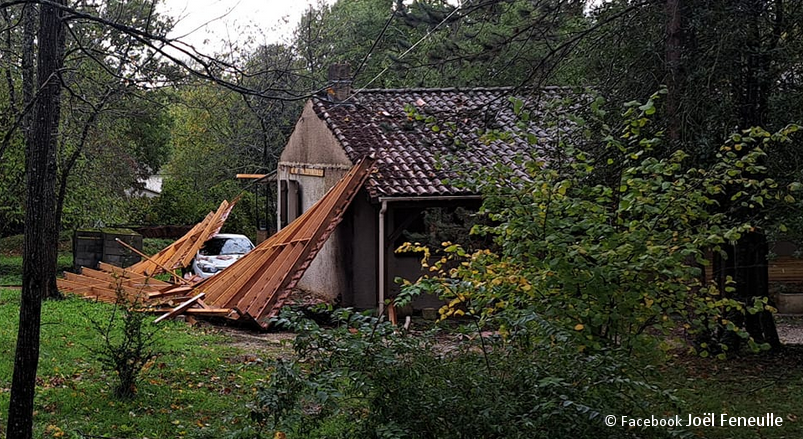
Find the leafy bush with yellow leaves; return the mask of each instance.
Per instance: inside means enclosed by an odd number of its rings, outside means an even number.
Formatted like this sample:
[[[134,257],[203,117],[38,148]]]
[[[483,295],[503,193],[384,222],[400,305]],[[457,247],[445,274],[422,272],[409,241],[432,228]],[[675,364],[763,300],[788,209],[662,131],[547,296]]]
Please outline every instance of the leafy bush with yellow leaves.
[[[736,313],[753,313],[770,308],[765,297],[746,302],[734,301],[715,286],[704,282],[704,268],[710,267],[709,252],[721,252],[724,244],[733,243],[762,224],[733,219],[751,217],[745,211],[759,212],[768,205],[794,202],[793,192],[800,189],[799,183],[783,187],[765,175],[766,154],[799,128],[795,125],[773,134],[757,128],[731,136],[710,167],[696,166],[683,151],[654,153],[661,140],[660,133],[647,134],[660,92],[643,105],[629,103],[621,132],[606,134],[596,141],[605,145],[593,155],[587,145],[581,149],[567,141],[554,146],[551,155],[542,148],[532,157],[520,158],[518,170],[499,164],[467,179],[473,189],[486,197],[480,214],[488,217],[490,225],[477,225],[471,232],[495,238],[496,250],[470,250],[446,241],[435,259],[428,260],[430,249],[409,242],[397,251],[424,252],[424,266],[430,274],[415,282],[404,281],[401,301],[421,292],[437,294],[447,302],[440,311],[442,317],[467,316],[504,334],[513,331],[511,323],[531,313],[575,334],[578,349],[594,351],[615,346],[651,352],[667,333],[681,326],[691,340],[707,340],[692,346],[702,355],[725,355],[728,346],[721,341],[727,332],[747,340],[753,350],[765,349],[729,318]]]

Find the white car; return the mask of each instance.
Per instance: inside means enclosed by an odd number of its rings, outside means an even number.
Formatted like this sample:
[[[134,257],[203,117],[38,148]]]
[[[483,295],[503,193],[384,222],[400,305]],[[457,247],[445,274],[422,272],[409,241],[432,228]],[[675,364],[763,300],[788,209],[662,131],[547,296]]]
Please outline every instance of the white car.
[[[218,234],[213,238],[208,240],[196,255],[192,263],[192,270],[194,274],[204,279],[212,276],[225,269],[250,251],[254,249],[254,245],[247,236],[237,234]]]

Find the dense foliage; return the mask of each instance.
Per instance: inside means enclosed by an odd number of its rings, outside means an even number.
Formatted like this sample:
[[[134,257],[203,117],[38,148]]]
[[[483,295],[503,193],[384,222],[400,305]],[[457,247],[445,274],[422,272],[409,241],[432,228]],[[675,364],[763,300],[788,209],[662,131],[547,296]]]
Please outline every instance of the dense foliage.
[[[497,248],[468,251],[458,244],[443,242],[446,255],[429,261],[430,248],[408,243],[399,250],[425,252],[424,266],[432,273],[414,284],[406,282],[407,293],[434,292],[449,303],[440,310],[443,317],[470,316],[507,334],[520,319],[534,314],[576,334],[580,348],[594,350],[616,346],[648,353],[667,334],[680,326],[703,356],[713,353],[724,355],[729,346],[724,341],[729,331],[744,339],[751,337],[734,320],[734,314],[755,313],[769,308],[765,297],[739,302],[711,283],[705,283],[705,269],[711,277],[711,255],[755,228],[773,227],[766,217],[748,223],[734,213],[794,202],[800,183],[783,186],[764,175],[766,158],[800,128],[794,125],[774,134],[756,128],[730,137],[711,166],[698,166],[681,150],[662,158],[654,155],[663,140],[651,124],[660,94],[656,94],[644,104],[629,103],[621,127],[587,139],[583,145],[560,142],[551,154],[540,149],[537,156],[520,158],[520,169],[526,169],[525,177],[502,165],[471,176],[466,183],[486,196],[481,214],[487,215],[492,224],[475,226],[472,232],[493,237]],[[757,350],[763,340],[749,339],[749,345]],[[587,122],[573,117],[567,124],[582,125]],[[605,145],[600,148],[586,147],[595,142]]]
[[[536,438],[667,437],[668,433],[660,429],[651,431],[604,428],[602,418],[609,413],[650,413],[673,406],[671,395],[650,384],[651,371],[638,366],[620,350],[600,350],[591,356],[579,351],[571,335],[534,316],[517,322],[514,336],[501,337],[498,333],[480,332],[470,326],[460,331],[410,333],[378,318],[348,310],[336,310],[331,315],[333,328],[325,328],[292,312],[287,312],[276,322],[299,333],[293,345],[298,359],[274,361],[270,381],[258,393],[252,408],[253,426],[238,437],[272,437],[275,430],[294,437],[367,438]]]

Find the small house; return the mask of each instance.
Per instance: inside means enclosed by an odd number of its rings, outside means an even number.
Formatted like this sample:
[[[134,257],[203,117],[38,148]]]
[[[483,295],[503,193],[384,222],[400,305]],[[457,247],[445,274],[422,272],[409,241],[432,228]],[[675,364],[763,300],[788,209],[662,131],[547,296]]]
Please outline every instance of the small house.
[[[426,233],[425,211],[434,207],[449,210],[479,208],[482,198],[457,184],[461,171],[482,170],[501,163],[513,166],[517,155],[532,153],[533,146],[516,136],[506,139],[485,135],[489,132],[515,131],[518,120],[511,98],[515,93],[513,88],[429,89],[390,89],[352,90],[347,69],[334,65],[330,70],[331,86],[327,92],[308,101],[280,158],[277,173],[277,225],[280,230],[316,202],[363,156],[373,156],[377,160],[375,169],[344,215],[343,219],[298,283],[299,289],[327,299],[341,298],[341,306],[382,310],[384,301],[398,293],[397,277],[414,280],[421,276],[420,255],[396,253],[397,247],[415,233]],[[555,100],[564,89],[546,87],[534,98],[544,102]],[[418,308],[439,306],[436,298],[423,297],[413,304]],[[547,130],[536,131],[538,137],[548,137]]]

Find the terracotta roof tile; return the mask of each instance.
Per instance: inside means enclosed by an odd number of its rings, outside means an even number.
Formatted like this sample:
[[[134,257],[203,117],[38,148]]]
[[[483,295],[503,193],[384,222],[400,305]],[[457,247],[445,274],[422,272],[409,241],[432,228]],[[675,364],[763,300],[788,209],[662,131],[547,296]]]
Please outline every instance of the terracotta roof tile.
[[[480,136],[489,129],[515,131],[517,120],[509,99],[513,92],[512,88],[478,88],[465,90],[445,89],[363,90],[346,103],[336,103],[324,98],[313,98],[313,106],[318,117],[325,121],[340,142],[349,158],[355,163],[365,155],[375,155],[377,159],[377,171],[370,176],[366,185],[372,197],[401,196],[468,195],[468,190],[450,185],[449,180],[458,176],[457,168],[478,169],[500,162],[513,165],[513,159],[518,155],[532,151],[532,146],[522,139],[485,141]],[[542,103],[549,102],[573,92],[567,89],[552,87],[543,89],[537,94],[519,98],[538,109],[542,108]],[[548,129],[530,127],[531,132],[540,138],[550,138]],[[410,117],[406,108],[412,106],[424,119],[433,117],[429,122]],[[537,119],[539,110],[530,110]]]

